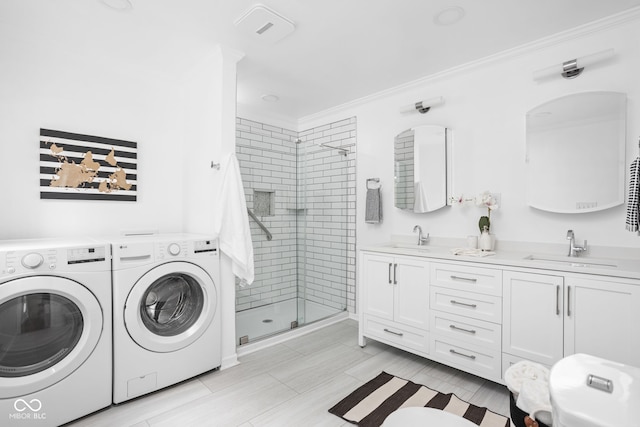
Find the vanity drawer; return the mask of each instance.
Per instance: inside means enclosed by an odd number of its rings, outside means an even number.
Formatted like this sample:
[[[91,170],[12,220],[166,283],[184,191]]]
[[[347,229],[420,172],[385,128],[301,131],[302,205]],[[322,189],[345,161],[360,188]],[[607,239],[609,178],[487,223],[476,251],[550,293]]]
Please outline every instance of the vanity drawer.
[[[446,338],[432,333],[430,348],[431,353],[430,357],[434,360],[479,376],[498,382],[502,382],[501,359],[501,352],[498,350],[490,350],[453,339]]]
[[[431,284],[433,285],[491,295],[502,296],[502,270],[464,265],[458,265],[433,263],[431,267]]]
[[[502,318],[502,301],[501,297],[490,295],[480,294],[433,286],[430,289],[430,308],[448,313],[469,317],[499,324],[501,324]]]
[[[386,320],[377,318],[364,313],[364,335],[371,338],[420,355],[429,355],[429,335],[428,331],[410,327]]]
[[[430,316],[431,332],[440,336],[466,342],[475,345],[487,348],[492,350],[501,351],[501,325],[444,312],[432,310]]]

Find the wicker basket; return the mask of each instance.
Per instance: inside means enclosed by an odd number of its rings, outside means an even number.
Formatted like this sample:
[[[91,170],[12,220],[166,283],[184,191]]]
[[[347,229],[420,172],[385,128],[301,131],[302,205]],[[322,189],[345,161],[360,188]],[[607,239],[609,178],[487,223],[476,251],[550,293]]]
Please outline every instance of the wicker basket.
[[[511,419],[515,427],[526,427],[525,424],[524,419],[528,414],[516,406],[516,401],[512,393],[510,393],[510,409]],[[549,427],[548,425],[538,421],[539,427]]]

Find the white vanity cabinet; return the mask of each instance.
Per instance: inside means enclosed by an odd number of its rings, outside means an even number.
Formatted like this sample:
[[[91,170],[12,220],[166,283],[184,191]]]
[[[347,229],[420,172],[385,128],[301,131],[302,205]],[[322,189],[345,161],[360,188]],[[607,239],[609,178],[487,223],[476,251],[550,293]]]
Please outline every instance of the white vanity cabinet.
[[[502,280],[502,270],[459,263],[432,263],[431,269],[430,306],[431,326],[430,349],[430,357],[437,361],[495,381],[500,381],[502,376],[501,365]]]
[[[415,255],[398,254],[398,250],[361,250],[359,261],[359,345],[364,346],[367,337],[502,384],[503,373],[512,364],[520,360],[530,360],[550,367],[564,357],[577,353],[583,353],[634,366],[640,366],[640,281],[637,277],[640,266],[636,263],[626,270],[611,270],[612,274],[629,276],[617,277],[606,274],[610,271],[597,267],[584,267],[580,270],[568,263],[566,270],[555,265],[547,270],[542,262],[534,266],[513,257],[503,257],[504,265],[496,256],[489,260],[463,260],[447,258],[447,254],[436,254],[437,249],[429,249]]]
[[[509,365],[506,361],[510,355],[520,359],[531,360],[549,367],[562,358],[564,353],[563,347],[564,333],[563,329],[564,321],[564,278],[560,276],[509,271],[505,271],[503,278],[503,335],[502,342],[505,359],[503,370],[507,369]]]
[[[503,320],[503,371],[509,366],[508,360],[527,359],[549,366],[566,356],[577,353],[585,353],[627,364],[637,366],[640,360],[640,283],[633,280],[591,275],[563,273],[550,274],[504,271]]]
[[[394,256],[377,253],[360,252],[360,281],[361,323],[359,339],[361,347],[365,345],[365,336],[422,355],[427,355],[429,351],[428,339],[429,275],[429,261],[423,258],[407,256]]]

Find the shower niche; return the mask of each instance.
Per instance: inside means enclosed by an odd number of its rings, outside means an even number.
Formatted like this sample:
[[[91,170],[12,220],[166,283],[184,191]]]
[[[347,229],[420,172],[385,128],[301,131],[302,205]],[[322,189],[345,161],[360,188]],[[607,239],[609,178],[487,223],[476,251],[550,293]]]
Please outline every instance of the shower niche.
[[[270,216],[275,216],[275,203],[276,193],[275,191],[261,190],[254,190],[253,197],[253,210],[256,215],[265,217]]]

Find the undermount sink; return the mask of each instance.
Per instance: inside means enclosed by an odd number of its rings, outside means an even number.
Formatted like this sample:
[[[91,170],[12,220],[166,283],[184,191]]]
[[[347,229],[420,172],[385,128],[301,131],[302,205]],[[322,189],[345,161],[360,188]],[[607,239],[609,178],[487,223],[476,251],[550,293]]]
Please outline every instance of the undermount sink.
[[[388,246],[392,248],[401,249],[405,249],[414,250],[422,252],[427,252],[431,249],[425,246],[420,246],[416,244],[402,243],[392,243],[388,245]]]
[[[534,261],[559,264],[575,267],[609,268],[617,268],[618,266],[616,262],[612,260],[598,259],[559,257],[540,255],[528,255],[523,259]]]

